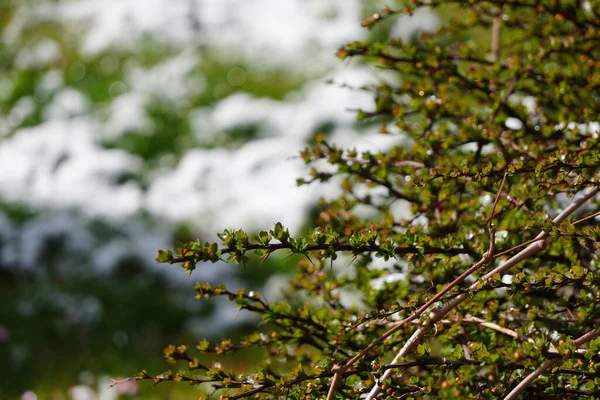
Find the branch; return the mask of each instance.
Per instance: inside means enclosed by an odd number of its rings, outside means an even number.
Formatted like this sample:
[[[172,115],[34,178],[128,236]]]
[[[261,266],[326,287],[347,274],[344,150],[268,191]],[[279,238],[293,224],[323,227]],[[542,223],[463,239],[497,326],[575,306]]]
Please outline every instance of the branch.
[[[528,342],[533,343],[533,339],[520,334],[513,330],[506,328],[494,323],[486,321],[482,319],[469,315],[468,315],[462,320],[466,322],[471,322],[479,324],[481,326],[486,327],[492,329],[519,340]]]
[[[492,61],[497,62],[499,58],[500,50],[501,23],[500,17],[493,17],[492,32],[492,43],[491,41]]]
[[[342,243],[332,244],[323,243],[325,244],[310,244],[302,251],[307,252],[313,252],[332,249],[336,252],[345,251],[356,253],[375,253],[382,250],[381,245],[373,244],[357,246]],[[471,250],[464,248],[450,248],[446,249],[434,246],[425,246],[421,247],[413,246],[395,246],[394,251],[395,255],[412,254],[445,254],[449,255],[472,254]],[[255,250],[267,250],[269,253],[284,249],[294,250],[294,245],[288,241],[283,243],[276,243],[265,245],[254,243],[246,244],[243,249],[245,252]],[[166,261],[170,264],[175,264],[189,261],[189,258],[183,257],[177,257]],[[229,247],[224,247],[219,249],[221,254],[229,254],[239,251],[238,249]]]
[[[492,261],[495,248],[495,228],[491,222],[499,199],[499,194],[503,189],[507,175],[505,174],[502,180],[498,194],[494,202],[491,215],[488,223],[490,238],[490,248],[484,255],[482,259],[450,283],[417,310],[410,316],[400,321],[392,328],[378,338],[342,366],[336,366],[334,370],[335,374],[328,393],[327,400],[332,400],[335,394],[335,390],[341,378],[341,374],[369,351],[406,324],[418,318],[429,309],[429,307],[438,301],[449,291],[465,279],[471,274],[485,265]],[[395,358],[393,363],[397,362],[398,358]],[[390,373],[389,369],[384,375]]]
[[[519,394],[530,384],[539,376],[555,364],[559,359],[554,358],[552,359],[547,359],[543,364],[530,374],[513,389],[503,400],[509,400],[516,399]],[[600,336],[600,329],[595,329],[578,338],[574,342],[575,347],[578,348],[599,336]]]
[[[391,363],[396,363],[413,349],[429,331],[433,326],[451,311],[469,297],[468,294],[461,294],[444,305],[440,305],[432,309],[428,319],[422,326],[415,331],[395,357]],[[532,243],[520,252],[491,271],[480,279],[485,282],[496,274],[502,274],[511,268],[533,255],[545,249],[548,236],[547,232],[543,231],[538,234],[536,242]],[[552,222],[556,225],[562,224],[561,223],[590,199],[600,192],[600,187],[595,187],[577,199],[561,212]],[[381,390],[380,385],[376,383],[367,397],[366,400],[373,400]],[[476,266],[486,264],[490,261],[485,259],[493,257],[487,252],[482,259],[472,267],[468,271],[474,270]],[[381,377],[380,382],[390,377],[392,370],[388,370]],[[480,281],[475,281],[469,288],[469,290],[476,290]],[[549,364],[546,369],[553,365]],[[416,318],[413,314],[412,320]],[[398,322],[402,323],[408,319]]]

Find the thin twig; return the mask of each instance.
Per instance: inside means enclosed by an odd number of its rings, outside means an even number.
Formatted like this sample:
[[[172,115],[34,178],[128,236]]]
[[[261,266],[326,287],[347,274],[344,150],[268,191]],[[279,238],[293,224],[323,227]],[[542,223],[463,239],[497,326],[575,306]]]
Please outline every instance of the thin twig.
[[[462,319],[462,322],[473,323],[477,324],[483,327],[495,330],[499,332],[524,342],[534,343],[534,340],[515,331],[501,326],[495,323],[490,322],[470,315],[468,315]],[[547,351],[547,352],[551,354],[559,354],[558,349],[551,343]],[[438,322],[447,325],[454,325],[457,321],[446,320],[442,320]],[[583,349],[578,349],[575,353],[582,354],[587,351]],[[413,323],[419,324],[419,321],[413,321]],[[461,331],[461,334],[464,334],[464,331]]]
[[[500,189],[497,193],[493,205],[491,213],[488,220],[488,228],[492,228],[493,224],[493,220],[495,213],[495,212],[499,199],[504,187],[508,173],[509,172],[505,172],[502,179],[500,187]]]
[[[314,243],[306,246],[305,252],[314,252],[333,248],[336,252],[347,251],[354,253],[374,253],[381,249],[379,245],[375,244],[368,244],[356,246],[347,243],[325,244]],[[462,248],[451,248],[445,249],[441,247],[433,246],[425,246],[421,248],[414,246],[398,246],[394,248],[394,254],[400,255],[407,254],[445,254],[450,255],[469,254],[470,250]],[[289,242],[284,242],[280,243],[270,243],[266,245],[257,243],[250,243],[244,247],[244,251],[261,250],[266,250],[271,253],[283,249],[293,249],[293,245]],[[222,247],[219,250],[222,255],[233,253],[239,251],[234,247]],[[187,261],[186,257],[181,256],[166,261],[170,264],[182,263]]]
[[[520,334],[513,330],[506,328],[494,323],[486,321],[482,319],[473,316],[467,315],[462,321],[469,322],[473,322],[485,327],[492,329],[519,340],[531,343],[533,343],[533,339]]]
[[[599,216],[600,216],[600,211],[599,211],[595,213],[580,219],[572,223],[572,225],[576,225],[580,223],[596,217]]]
[[[466,333],[464,328],[461,324],[461,326],[459,326],[460,338],[460,344],[463,350],[464,359],[468,360],[472,360],[471,355],[468,348],[467,339]]]
[[[111,388],[125,383],[143,379],[145,378],[139,377],[128,377],[121,380],[119,380],[111,379],[112,382],[110,386],[109,387]],[[147,375],[145,376],[149,378],[149,376]]]
[[[493,18],[492,28],[491,49],[492,62],[497,62],[499,58],[500,50],[501,26],[501,21],[499,15]]]
[[[538,241],[543,240],[543,238],[540,238],[536,237],[536,238],[525,242],[515,246],[511,248],[501,252],[494,255],[494,258],[498,258],[508,253],[510,253],[521,248]]]

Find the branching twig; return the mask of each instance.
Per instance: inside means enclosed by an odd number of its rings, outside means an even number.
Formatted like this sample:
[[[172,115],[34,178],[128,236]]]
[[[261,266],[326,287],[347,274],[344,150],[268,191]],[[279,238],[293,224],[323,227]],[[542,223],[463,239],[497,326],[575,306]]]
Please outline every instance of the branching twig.
[[[489,250],[483,255],[482,259],[446,286],[432,298],[423,305],[410,316],[396,323],[397,324],[382,335],[349,360],[342,366],[336,366],[333,379],[328,393],[327,400],[332,400],[334,396],[336,388],[344,371],[352,366],[355,362],[388,337],[400,329],[408,323],[418,318],[437,302],[449,291],[477,270],[486,265],[492,260],[495,249],[495,229],[492,223],[492,219],[499,199],[499,194],[503,190],[507,175],[506,173],[502,180],[500,188],[494,202],[490,218],[488,222],[489,227],[490,239]],[[392,363],[396,363],[399,357],[396,357]],[[384,375],[391,373],[389,369]],[[379,387],[377,384],[373,390]]]
[[[434,308],[431,312],[428,319],[408,340],[393,360],[392,363],[396,363],[413,349],[433,326],[452,310],[469,297],[468,294],[461,294],[444,305]],[[536,241],[502,264],[485,275],[481,280],[485,281],[497,274],[501,274],[513,267],[534,254],[545,249],[548,233],[544,231],[536,236]],[[600,188],[597,187],[590,190],[563,210],[552,222],[556,225],[560,224],[568,217],[591,198],[600,192]],[[475,266],[482,266],[487,264],[492,256],[488,251],[481,260],[468,270],[474,270]],[[366,400],[372,400],[376,397],[380,390],[380,386],[377,382],[367,397]],[[385,380],[391,375],[392,371],[388,370],[382,376],[381,381]],[[480,282],[475,282],[468,289],[475,290]],[[490,242],[490,248],[494,245]]]
[[[544,361],[540,367],[539,367],[519,383],[503,400],[509,400],[516,399],[519,394],[530,384],[539,376],[554,365],[554,364],[561,359],[556,358],[552,358]],[[600,336],[600,329],[595,329],[574,340],[574,344],[576,348],[580,347],[599,336]]]
[[[375,253],[381,250],[380,246],[376,244],[372,244],[356,246],[347,243],[325,244],[316,244],[308,244],[304,250],[306,252],[314,252],[322,250],[328,250],[333,248],[336,252],[345,251],[352,252],[356,254],[365,253]],[[393,253],[397,255],[412,254],[444,254],[451,255],[468,254],[472,252],[468,249],[462,248],[449,248],[445,249],[441,247],[431,246],[424,246],[420,248],[416,246],[396,246]],[[270,253],[284,249],[294,249],[293,245],[288,241],[283,243],[271,243],[267,245],[252,243],[244,246],[244,251],[261,250],[266,250]],[[222,255],[233,253],[239,250],[235,248],[228,247],[224,247],[219,250]],[[188,260],[186,257],[177,257],[167,261],[170,264],[182,263]]]

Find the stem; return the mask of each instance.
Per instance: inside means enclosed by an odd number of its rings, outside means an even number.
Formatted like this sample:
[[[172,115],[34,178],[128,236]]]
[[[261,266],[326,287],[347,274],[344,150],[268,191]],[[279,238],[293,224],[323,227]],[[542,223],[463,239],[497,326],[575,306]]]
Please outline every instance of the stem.
[[[500,49],[501,25],[501,20],[499,16],[493,17],[491,46],[492,60],[494,63],[498,61],[499,57]]]

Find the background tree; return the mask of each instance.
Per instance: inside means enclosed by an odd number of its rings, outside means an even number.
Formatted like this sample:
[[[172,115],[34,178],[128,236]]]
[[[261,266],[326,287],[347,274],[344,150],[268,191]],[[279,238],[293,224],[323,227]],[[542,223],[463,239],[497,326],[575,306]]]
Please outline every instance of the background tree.
[[[332,201],[321,200],[315,231],[296,237],[280,224],[255,236],[240,230],[227,230],[219,235],[220,243],[193,241],[160,252],[157,261],[180,264],[189,274],[202,262],[222,260],[245,265],[252,253],[265,260],[274,252],[283,251],[299,256],[295,275],[279,301],[265,298],[258,292],[197,283],[197,298],[224,296],[242,308],[260,316],[265,322],[256,332],[239,341],[226,340],[165,348],[166,359],[184,369],[151,377],[145,370],[136,379],[188,381],[194,385],[208,383],[226,398],[405,398],[435,395],[444,398],[580,397],[597,395],[598,311],[598,217],[598,85],[600,8],[597,2],[549,0],[455,1],[414,1],[404,10],[385,9],[364,21],[366,28],[424,7],[444,7],[447,14],[457,16],[434,34],[422,34],[411,41],[355,42],[339,50],[339,58],[361,57],[397,74],[396,82],[363,88],[375,94],[375,107],[357,112],[359,120],[381,123],[381,134],[397,135],[397,144],[382,152],[366,152],[338,147],[322,134],[300,154],[312,171],[299,185],[341,179],[342,195]],[[221,356],[254,348],[265,355],[256,370],[223,369]],[[410,204],[411,216],[398,213],[398,204]]]
[[[317,129],[377,143],[376,127],[356,121],[346,108],[368,103],[369,93],[348,97],[346,90],[325,83],[327,77],[355,82],[372,76],[368,67],[355,63],[339,63],[331,54],[351,37],[366,37],[359,24],[368,0],[291,0],[268,7],[268,2],[180,0],[175,8],[170,0],[141,1],[0,0],[0,304],[0,398],[68,398],[73,387],[88,397],[90,392],[107,399],[118,397],[117,388],[109,389],[111,377],[127,376],[142,366],[158,371],[164,364],[159,357],[148,360],[148,355],[160,353],[165,344],[227,334],[237,338],[257,322],[239,315],[225,299],[199,302],[188,296],[191,282],[184,273],[155,263],[155,250],[198,237],[212,238],[215,231],[238,224],[253,230],[280,220],[293,230],[299,230],[316,201],[316,185],[297,191],[294,180],[305,169],[301,160],[292,158]],[[196,272],[194,279],[258,288],[290,270],[296,260],[272,258],[259,270],[224,266]],[[185,385],[137,386],[136,399],[195,394],[195,389]],[[306,27],[315,25],[327,33],[318,35]],[[286,126],[289,115],[298,115],[293,126]],[[287,198],[286,207],[278,207],[281,198]],[[282,23],[264,25],[265,18]],[[274,177],[284,183],[275,187]]]

